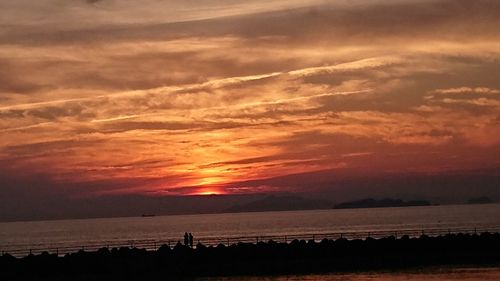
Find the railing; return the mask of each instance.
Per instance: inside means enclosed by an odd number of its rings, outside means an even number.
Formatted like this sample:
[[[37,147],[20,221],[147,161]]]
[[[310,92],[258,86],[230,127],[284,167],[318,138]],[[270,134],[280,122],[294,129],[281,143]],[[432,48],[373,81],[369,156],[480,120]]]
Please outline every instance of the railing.
[[[272,240],[276,242],[288,243],[294,240],[307,240],[320,241],[324,239],[336,239],[343,238],[350,239],[381,238],[392,236],[399,237],[406,235],[413,237],[418,237],[422,235],[433,236],[437,236],[449,234],[477,234],[486,232],[495,233],[500,233],[500,228],[486,228],[458,229],[421,229],[391,230],[363,232],[358,231],[325,233],[314,233],[283,235],[236,236],[218,237],[201,237],[194,240],[195,244],[200,243],[206,246],[214,246],[222,244],[226,246],[239,243],[251,243],[266,242]],[[137,248],[149,250],[156,250],[163,245],[173,247],[180,240],[174,239],[142,239],[138,240],[121,240],[90,242],[78,245],[71,245],[67,242],[63,243],[41,244],[28,244],[6,245],[0,246],[0,254],[7,253],[14,256],[21,257],[30,254],[38,254],[45,252],[61,255],[76,252],[81,250],[88,251],[95,251],[102,248],[119,248],[123,247],[132,248]]]

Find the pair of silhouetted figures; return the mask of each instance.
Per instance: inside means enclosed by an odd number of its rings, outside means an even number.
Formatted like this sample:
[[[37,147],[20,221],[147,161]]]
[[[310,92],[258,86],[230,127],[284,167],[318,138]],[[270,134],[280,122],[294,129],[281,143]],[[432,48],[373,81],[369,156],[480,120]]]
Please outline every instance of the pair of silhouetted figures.
[[[187,246],[191,247],[192,249],[193,245],[193,237],[192,233],[189,233],[185,232],[184,237],[184,245]]]

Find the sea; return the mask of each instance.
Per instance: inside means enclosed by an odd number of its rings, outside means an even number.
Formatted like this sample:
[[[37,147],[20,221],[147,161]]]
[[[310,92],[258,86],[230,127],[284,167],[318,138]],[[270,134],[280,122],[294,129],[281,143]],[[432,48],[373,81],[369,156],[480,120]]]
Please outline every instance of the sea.
[[[388,208],[315,210],[271,212],[236,213],[134,217],[66,220],[15,222],[0,223],[0,252],[8,252],[13,249],[50,248],[78,247],[86,245],[104,245],[117,241],[139,241],[144,240],[176,242],[182,240],[185,232],[191,232],[196,240],[233,238],[238,237],[253,237],[274,235],[279,236],[289,236],[307,234],[378,232],[386,231],[403,233],[408,230],[427,231],[434,229],[466,230],[470,232],[472,229],[500,231],[500,204],[487,204],[485,205],[454,205]],[[244,281],[265,280],[317,280],[378,281],[465,280],[500,280],[500,268],[460,268],[442,269],[424,269],[424,271],[344,274],[325,274],[321,275],[252,277],[210,278],[200,280],[240,280]]]
[[[236,213],[134,217],[67,220],[17,222],[0,223],[0,251],[11,248],[39,248],[44,246],[64,248],[65,246],[106,245],[116,241],[135,241],[148,240],[176,242],[183,239],[184,232],[191,232],[197,242],[213,238],[242,237],[256,237],[266,235],[289,236],[314,233],[338,233],[391,231],[403,233],[410,229],[426,231],[432,229],[500,229],[500,204],[487,204],[485,205],[455,205],[385,208],[312,210],[296,211]]]
[[[494,267],[473,268],[463,267],[450,267],[448,268],[434,268],[418,269],[395,272],[373,272],[342,274],[319,274],[299,275],[277,276],[263,276],[219,277],[201,278],[196,281],[496,281],[500,280],[500,267]]]

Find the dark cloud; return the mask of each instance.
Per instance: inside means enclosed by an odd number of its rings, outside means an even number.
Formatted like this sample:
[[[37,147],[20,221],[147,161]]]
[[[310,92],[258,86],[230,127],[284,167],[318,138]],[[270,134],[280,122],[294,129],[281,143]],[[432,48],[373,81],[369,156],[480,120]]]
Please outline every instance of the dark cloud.
[[[71,140],[58,140],[52,141],[36,142],[24,144],[14,145],[3,147],[2,152],[8,153],[14,158],[22,156],[30,156],[42,154],[48,155],[52,155],[56,152],[62,153],[69,150],[84,147],[91,147],[98,143],[102,143],[106,140],[78,140],[75,139]]]
[[[36,91],[43,87],[43,85],[30,81],[19,72],[17,70],[19,63],[7,58],[0,57],[0,92],[5,93],[18,93],[22,94],[29,93]]]
[[[20,44],[67,43],[116,40],[173,39],[188,34],[195,36],[209,36],[238,35],[244,38],[257,38],[265,36],[287,36],[291,41],[285,43],[303,44],[308,39],[330,42],[335,38],[351,41],[382,40],[386,36],[410,39],[428,36],[439,36],[444,39],[456,39],[466,34],[475,38],[487,36],[498,36],[497,30],[499,22],[497,15],[500,10],[500,4],[493,0],[470,1],[466,0],[445,0],[441,1],[407,1],[361,5],[329,6],[329,5],[247,15],[226,17],[217,19],[201,20],[162,24],[153,24],[107,25],[85,30],[58,31],[55,33],[49,30],[20,30],[13,29],[2,36],[2,39]],[[97,1],[87,1],[87,3],[94,3]]]
[[[500,10],[500,6],[497,1],[425,1],[399,2],[389,4],[357,5],[342,7],[315,7],[181,23],[102,26],[89,30],[54,31],[50,29],[19,32],[0,36],[8,44],[19,43],[33,44],[41,49],[44,43],[71,48],[76,52],[88,53],[83,59],[71,60],[61,58],[17,60],[13,66],[11,61],[7,67],[0,84],[5,90],[17,93],[30,93],[63,87],[72,88],[94,88],[108,90],[135,90],[198,82],[215,77],[239,76],[293,69],[304,67],[303,59],[288,57],[275,57],[275,53],[284,53],[308,46],[316,46],[337,48],[368,43],[373,46],[389,41],[395,45],[439,39],[457,42],[498,38],[497,30],[500,26],[500,21],[496,16]],[[224,48],[232,50],[219,54],[213,49],[187,50],[146,50],[142,52],[109,53],[101,51],[106,46],[122,43],[133,46],[146,40],[160,43],[194,38],[207,42],[220,37],[228,36],[237,39]],[[499,84],[491,75],[482,75],[485,67],[498,68],[498,63],[493,60],[489,62],[466,62],[472,58],[461,55],[451,58],[468,66],[480,63],[481,67],[468,68],[474,75],[460,77],[465,85],[494,83]],[[353,71],[335,75],[318,75],[306,78],[306,82],[326,84],[335,86],[345,80],[366,79],[370,72],[362,73]],[[249,48],[260,51],[262,56],[248,57]],[[339,61],[322,59],[316,63],[331,64]],[[50,75],[46,73],[57,73],[59,69],[64,69],[64,75]],[[371,76],[378,73],[372,70]]]
[[[309,196],[322,196],[339,202],[367,197],[381,198],[385,197],[412,198],[430,198],[444,203],[455,202],[464,202],[470,197],[486,195],[494,197],[500,196],[500,191],[495,187],[499,184],[500,178],[497,168],[489,167],[489,169],[463,171],[457,170],[443,174],[419,173],[409,171],[401,173],[388,172],[374,174],[368,170],[360,174],[358,169],[336,169],[294,174],[257,180],[238,182],[225,186],[229,190],[236,191],[240,188],[244,190],[262,187],[267,187],[274,190],[303,193]]]
[[[89,104],[74,102],[62,102],[58,104],[56,102],[52,105],[45,105],[29,107],[24,109],[20,108],[15,108],[0,110],[0,116],[3,116],[4,118],[17,119],[25,119],[34,118],[43,120],[56,121],[61,118],[68,117],[72,117],[78,119],[91,119],[96,117],[96,112],[86,106],[94,102],[87,103]]]

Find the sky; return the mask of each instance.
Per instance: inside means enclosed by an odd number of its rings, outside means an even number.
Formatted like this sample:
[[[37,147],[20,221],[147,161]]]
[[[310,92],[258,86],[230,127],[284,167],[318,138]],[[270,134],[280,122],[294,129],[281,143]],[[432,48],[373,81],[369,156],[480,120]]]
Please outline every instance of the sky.
[[[23,197],[34,199],[60,195],[75,197],[132,194],[164,195],[235,194],[282,192],[311,192],[335,188],[336,181],[362,177],[392,178],[406,174],[448,178],[454,174],[499,176],[500,165],[500,2],[495,0],[334,0],[330,1],[236,0],[181,1],[83,0],[0,0],[0,195],[5,200]],[[490,184],[498,185],[498,176]]]

